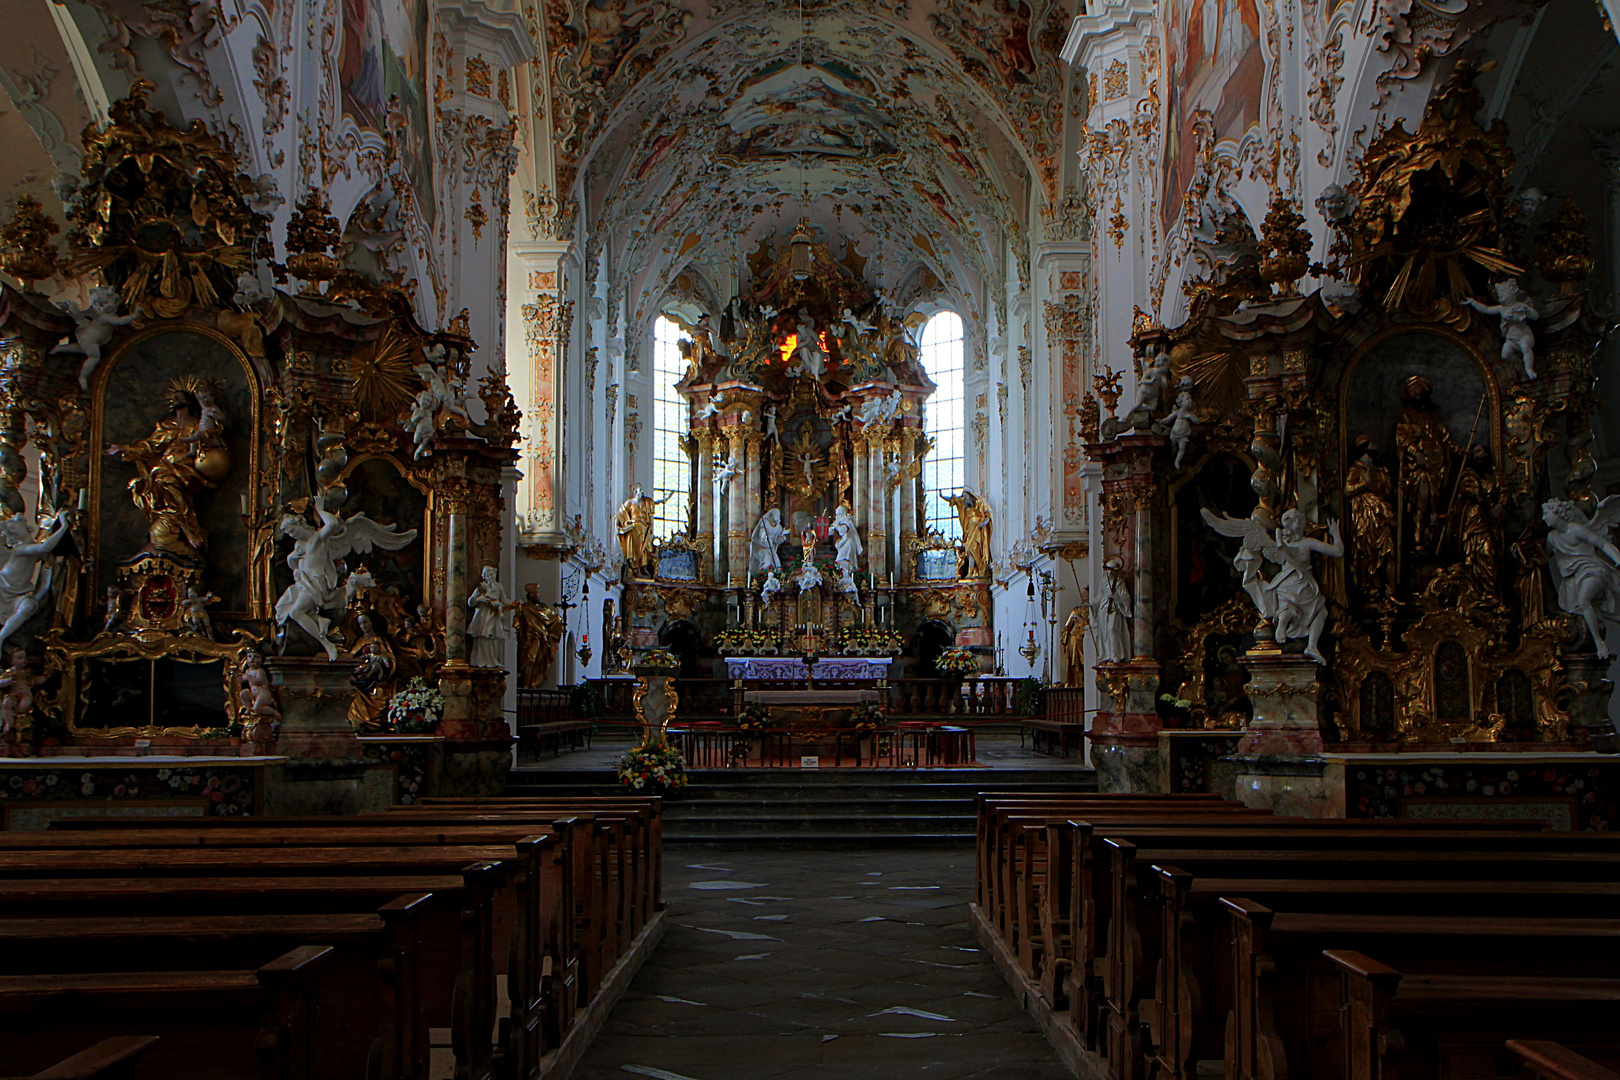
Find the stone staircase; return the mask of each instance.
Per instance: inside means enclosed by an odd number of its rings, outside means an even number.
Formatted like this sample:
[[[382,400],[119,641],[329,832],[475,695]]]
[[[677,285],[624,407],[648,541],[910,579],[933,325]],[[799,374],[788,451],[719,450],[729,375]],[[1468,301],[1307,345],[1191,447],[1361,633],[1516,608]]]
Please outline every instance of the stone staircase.
[[[693,770],[685,793],[664,803],[665,844],[715,849],[821,847],[970,847],[975,839],[976,797],[979,792],[1053,791],[1086,792],[1097,790],[1093,771],[1071,767],[1044,769],[769,769]],[[607,770],[519,769],[510,773],[507,795],[613,795],[625,791]]]

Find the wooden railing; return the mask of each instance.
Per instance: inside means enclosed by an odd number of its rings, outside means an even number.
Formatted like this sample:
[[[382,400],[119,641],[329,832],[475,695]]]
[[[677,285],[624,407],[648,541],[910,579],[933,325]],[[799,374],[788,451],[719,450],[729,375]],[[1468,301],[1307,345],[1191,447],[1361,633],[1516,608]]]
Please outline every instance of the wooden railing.
[[[951,725],[925,724],[862,733],[852,729],[771,729],[746,733],[718,725],[699,724],[691,728],[671,726],[667,736],[682,754],[689,768],[797,768],[805,754],[818,756],[818,767],[885,767],[894,768],[964,766],[974,763],[975,741],[973,730]]]
[[[974,717],[1014,717],[1020,714],[1018,691],[1023,679],[992,676],[979,676],[961,680],[912,678],[900,679],[892,684],[890,708],[897,715],[959,716]]]
[[[1052,687],[1045,690],[1043,717],[1049,721],[1084,725],[1084,687]]]
[[[571,694],[567,689],[518,689],[517,694],[517,723],[520,728],[547,723],[566,721],[571,718],[570,702]]]

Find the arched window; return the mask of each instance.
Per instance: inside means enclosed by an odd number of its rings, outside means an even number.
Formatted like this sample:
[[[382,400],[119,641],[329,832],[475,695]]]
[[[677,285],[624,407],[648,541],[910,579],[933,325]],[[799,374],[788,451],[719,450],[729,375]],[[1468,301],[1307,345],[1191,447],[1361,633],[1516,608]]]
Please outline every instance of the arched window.
[[[935,443],[923,460],[924,512],[926,526],[951,539],[960,537],[960,527],[954,510],[943,498],[960,493],[965,481],[965,459],[963,325],[960,315],[944,310],[930,318],[924,327],[920,343],[921,363],[937,388],[927,400],[924,409],[924,431]]]
[[[660,503],[655,512],[654,536],[660,539],[668,539],[685,533],[688,526],[688,508],[691,485],[690,458],[680,444],[689,429],[687,403],[675,386],[685,374],[686,365],[677,344],[686,338],[677,323],[665,316],[659,316],[655,322],[653,370],[654,394],[653,432],[653,498],[661,500],[673,491],[674,497]]]

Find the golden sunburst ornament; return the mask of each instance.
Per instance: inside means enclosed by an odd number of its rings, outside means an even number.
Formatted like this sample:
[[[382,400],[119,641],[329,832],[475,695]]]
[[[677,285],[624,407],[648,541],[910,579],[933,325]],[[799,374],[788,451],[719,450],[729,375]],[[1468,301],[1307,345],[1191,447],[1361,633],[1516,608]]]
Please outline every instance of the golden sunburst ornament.
[[[413,367],[423,359],[419,340],[390,324],[371,347],[363,351],[349,363],[349,372],[354,380],[354,398],[363,419],[381,421],[392,420],[413,397],[411,387],[416,378]]]

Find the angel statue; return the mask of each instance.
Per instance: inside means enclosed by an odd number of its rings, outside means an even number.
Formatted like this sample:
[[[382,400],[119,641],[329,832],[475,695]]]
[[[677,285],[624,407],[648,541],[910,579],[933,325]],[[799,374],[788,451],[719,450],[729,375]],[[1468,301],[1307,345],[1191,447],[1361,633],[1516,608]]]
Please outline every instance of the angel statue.
[[[850,507],[846,502],[838,506],[830,530],[835,539],[835,564],[853,570],[864,550]]]
[[[1620,623],[1620,549],[1608,538],[1614,525],[1620,521],[1620,496],[1610,496],[1600,501],[1590,519],[1571,501],[1559,498],[1543,503],[1543,521],[1550,527],[1546,542],[1549,566],[1554,573],[1560,607],[1566,612],[1583,617],[1599,659],[1608,659],[1612,654],[1605,637],[1603,623]]]
[[[342,598],[342,559],[353,553],[367,554],[375,547],[390,551],[401,550],[418,537],[417,529],[400,532],[396,526],[379,524],[362,513],[343,519],[333,514],[318,497],[313,503],[319,524],[313,525],[300,513],[284,513],[278,530],[295,541],[286,561],[294,580],[277,600],[273,618],[280,628],[290,620],[311,635],[325,650],[329,660],[337,660],[338,647],[326,637],[332,622],[321,613],[337,608]]]
[[[781,563],[778,549],[790,530],[781,522],[781,509],[773,508],[762,515],[754,528],[750,544],[750,575],[765,571],[781,570]]]
[[[461,418],[467,425],[472,423],[466,404],[466,393],[463,385],[454,378],[442,361],[444,351],[442,345],[423,350],[428,359],[413,368],[426,384],[413,401],[410,420],[415,448],[414,459],[419,459],[429,452],[429,444],[437,429],[439,415],[442,411]]]
[[[110,341],[114,330],[134,322],[139,314],[116,315],[119,304],[119,292],[108,287],[95,287],[89,293],[89,305],[82,310],[66,302],[57,305],[72,316],[76,324],[73,342],[63,342],[52,349],[52,354],[77,354],[86,357],[80,366],[79,381],[81,388],[88,389],[89,380],[102,358],[102,350]]]
[[[1530,297],[1525,294],[1515,279],[1506,278],[1494,283],[1493,290],[1499,303],[1493,305],[1482,304],[1471,297],[1464,301],[1481,314],[1499,316],[1503,343],[1500,354],[1502,361],[1521,360],[1528,380],[1537,378],[1534,368],[1534,334],[1529,325],[1529,320],[1538,318],[1540,313]]]
[[[17,516],[0,521],[0,542],[5,548],[4,561],[0,568],[0,625],[0,647],[38,611],[51,586],[52,574],[48,565],[43,572],[37,572],[37,567],[48,558],[69,530],[69,512],[61,511],[51,520],[52,530],[44,539],[36,541],[36,530],[27,518]]]
[[[1258,513],[1246,519],[1234,519],[1205,509],[1201,511],[1206,522],[1220,534],[1241,539],[1241,547],[1234,561],[1244,588],[1264,619],[1273,624],[1273,636],[1278,645],[1302,637],[1306,639],[1305,655],[1320,663],[1326,663],[1320,651],[1320,637],[1329,613],[1311,565],[1312,552],[1341,559],[1344,549],[1337,521],[1329,521],[1329,542],[1305,536],[1305,519],[1296,508],[1285,512],[1275,533],[1267,531],[1264,516]],[[1267,561],[1279,567],[1269,580],[1262,576],[1262,568]]]
[[[741,469],[735,459],[716,459],[713,466],[713,482],[723,494],[727,491],[731,482]]]

